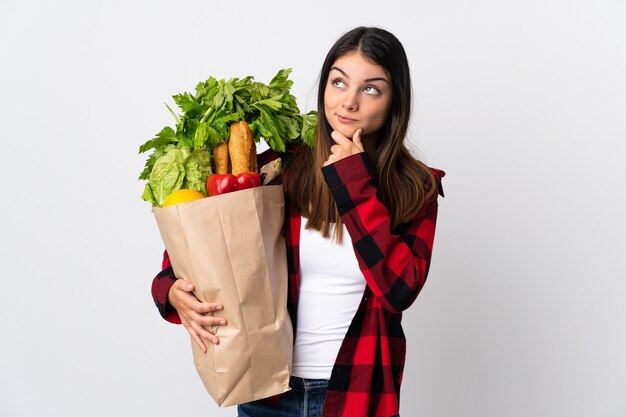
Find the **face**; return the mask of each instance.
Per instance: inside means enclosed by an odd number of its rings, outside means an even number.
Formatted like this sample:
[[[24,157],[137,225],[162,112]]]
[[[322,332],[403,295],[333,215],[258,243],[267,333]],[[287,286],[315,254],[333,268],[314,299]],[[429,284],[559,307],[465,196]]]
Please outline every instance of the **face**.
[[[390,76],[382,66],[368,62],[359,52],[353,52],[342,56],[335,61],[331,68],[324,94],[324,109],[326,118],[333,129],[340,132],[348,138],[352,138],[357,129],[363,128],[362,137],[364,145],[377,139],[377,134],[386,121],[391,105],[392,89]]]

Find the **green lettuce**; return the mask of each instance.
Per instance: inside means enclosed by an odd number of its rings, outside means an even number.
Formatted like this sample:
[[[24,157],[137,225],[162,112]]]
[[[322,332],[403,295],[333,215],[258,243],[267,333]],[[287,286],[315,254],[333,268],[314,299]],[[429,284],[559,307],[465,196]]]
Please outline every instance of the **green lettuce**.
[[[143,193],[142,198],[156,206],[161,207],[166,198],[173,192],[181,188],[183,184],[185,176],[185,162],[190,153],[189,148],[171,148],[156,160],[153,166]]]
[[[206,149],[197,149],[191,153],[185,162],[184,165],[185,176],[183,184],[183,188],[196,190],[201,193],[206,197],[207,193],[206,185],[207,177],[212,173],[211,164],[211,152]]]

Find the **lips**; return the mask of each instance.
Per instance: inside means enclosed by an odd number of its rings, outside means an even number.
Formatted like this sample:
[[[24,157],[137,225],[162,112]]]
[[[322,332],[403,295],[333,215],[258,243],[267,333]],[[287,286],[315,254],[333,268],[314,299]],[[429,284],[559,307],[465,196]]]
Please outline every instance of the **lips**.
[[[350,124],[355,122],[358,120],[349,117],[343,116],[339,114],[337,114],[337,117],[340,122],[346,124]]]

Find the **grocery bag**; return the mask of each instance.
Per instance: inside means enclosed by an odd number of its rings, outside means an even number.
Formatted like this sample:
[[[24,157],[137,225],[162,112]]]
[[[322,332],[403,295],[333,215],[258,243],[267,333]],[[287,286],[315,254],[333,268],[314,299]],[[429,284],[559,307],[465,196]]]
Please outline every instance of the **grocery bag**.
[[[224,308],[218,315],[227,319],[227,325],[211,327],[211,331],[220,338],[219,346],[205,341],[209,352],[205,353],[191,340],[194,364],[206,389],[219,406],[229,406],[272,396],[289,390],[293,340],[293,330],[287,310],[287,264],[285,242],[282,232],[284,216],[284,193],[281,185],[267,185],[219,195],[162,208],[154,207],[153,212],[176,277],[190,280],[195,286],[194,293],[199,300],[223,304]]]

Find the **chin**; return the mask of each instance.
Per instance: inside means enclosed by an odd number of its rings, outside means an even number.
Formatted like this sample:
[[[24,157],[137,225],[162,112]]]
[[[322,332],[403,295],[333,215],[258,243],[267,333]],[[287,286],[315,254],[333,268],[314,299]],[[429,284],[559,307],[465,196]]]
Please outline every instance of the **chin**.
[[[359,129],[357,128],[342,126],[338,127],[340,128],[334,128],[334,130],[338,131],[348,138],[351,139],[356,131]]]

